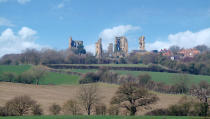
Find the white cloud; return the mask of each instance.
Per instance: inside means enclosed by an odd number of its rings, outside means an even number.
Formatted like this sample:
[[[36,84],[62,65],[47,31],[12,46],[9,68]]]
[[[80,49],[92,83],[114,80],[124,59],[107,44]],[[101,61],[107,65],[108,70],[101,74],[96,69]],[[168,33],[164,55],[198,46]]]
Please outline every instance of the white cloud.
[[[198,45],[202,45],[204,44],[208,46],[210,46],[210,28],[206,28],[208,29],[204,29],[197,32],[192,32],[188,30],[184,32],[180,32],[175,34],[170,34],[168,35],[168,39],[169,40],[165,41],[158,40],[153,43],[149,43],[147,48],[148,50],[152,50],[156,49],[159,50],[164,48],[168,48],[173,45],[177,45],[181,47],[182,48],[190,48],[194,47]]]
[[[8,19],[1,17],[0,18],[0,26],[7,26],[11,27],[14,26]]]
[[[18,3],[23,4],[24,4],[31,1],[32,0],[17,0]]]
[[[28,48],[32,48],[39,49],[43,48],[45,46],[38,45],[40,44],[35,43],[36,35],[36,31],[27,27],[22,27],[17,34],[14,33],[12,29],[8,28],[4,31],[1,33],[0,38],[0,57],[6,54],[13,53],[19,53]]]
[[[116,26],[111,28],[104,29],[99,35],[100,38],[102,38],[102,42],[103,48],[104,49],[106,50],[108,46],[109,43],[114,43],[114,41],[115,37],[119,36],[123,36],[130,31],[134,30],[138,30],[141,28],[139,27],[138,27],[130,25],[118,25],[120,26]],[[87,51],[94,53],[95,53],[95,44],[91,44],[91,45],[86,46]]]

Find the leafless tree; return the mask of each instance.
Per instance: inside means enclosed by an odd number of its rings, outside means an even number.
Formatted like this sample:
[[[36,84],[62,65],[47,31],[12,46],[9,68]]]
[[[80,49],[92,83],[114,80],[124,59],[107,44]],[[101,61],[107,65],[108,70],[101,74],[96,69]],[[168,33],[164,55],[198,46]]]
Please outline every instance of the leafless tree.
[[[75,100],[68,100],[65,104],[64,102],[63,109],[64,114],[69,114],[76,115],[80,114],[80,108],[79,103]]]
[[[78,96],[80,100],[82,105],[89,116],[91,113],[91,111],[96,103],[99,101],[99,97],[97,93],[97,89],[98,90],[96,85],[82,85],[80,88],[79,95],[80,96]]]
[[[201,102],[203,103],[204,112],[204,116],[207,116],[207,113],[210,105],[208,101],[208,98],[210,98],[210,86],[208,85],[204,87],[202,85],[201,86],[202,82],[199,87],[194,87],[194,88],[190,90],[191,95],[196,96],[200,101]]]
[[[14,113],[11,115],[16,115],[21,116],[25,114],[28,114],[29,112],[36,103],[36,101],[35,101],[28,96],[24,95],[26,96],[20,96],[16,97],[13,99],[12,99],[6,103],[6,108],[10,110],[7,111]]]
[[[41,78],[44,78],[42,77],[46,74],[46,70],[41,66],[34,66],[30,71],[32,76],[35,81],[36,79],[36,85],[38,85]]]
[[[159,99],[158,98],[157,96],[153,94],[148,92],[145,88],[137,86],[139,85],[135,83],[128,83],[121,85],[113,98],[112,97],[111,104],[117,104],[121,107],[124,108],[130,112],[130,115],[135,115],[135,114],[137,111],[137,107],[144,106],[146,106],[155,102]]]

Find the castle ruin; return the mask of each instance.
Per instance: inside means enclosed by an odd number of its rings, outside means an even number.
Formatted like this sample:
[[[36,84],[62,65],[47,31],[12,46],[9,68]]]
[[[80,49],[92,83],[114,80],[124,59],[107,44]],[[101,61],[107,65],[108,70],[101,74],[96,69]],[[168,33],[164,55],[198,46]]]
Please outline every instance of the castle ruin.
[[[96,44],[96,56],[97,58],[101,58],[102,56],[103,51],[102,46],[102,39],[101,38],[97,41],[99,42],[96,42],[95,46]]]
[[[69,42],[69,47],[70,49],[77,48],[79,47],[77,46],[83,46],[83,41],[76,41],[72,40],[72,37],[70,37]]]
[[[115,38],[114,53],[116,57],[123,57],[128,56],[128,45],[127,38],[123,36],[121,37],[117,37]]]
[[[145,36],[141,36],[139,39],[140,50],[145,51]]]

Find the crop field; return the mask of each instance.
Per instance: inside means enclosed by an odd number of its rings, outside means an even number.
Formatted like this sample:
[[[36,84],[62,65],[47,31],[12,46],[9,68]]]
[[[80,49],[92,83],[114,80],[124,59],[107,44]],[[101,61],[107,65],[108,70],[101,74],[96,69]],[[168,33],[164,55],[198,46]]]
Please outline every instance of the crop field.
[[[178,82],[177,78],[181,77],[179,76],[184,74],[181,74],[175,73],[159,72],[142,71],[135,71],[119,70],[113,70],[111,71],[116,72],[120,74],[129,74],[133,76],[137,76],[141,74],[149,74],[151,76],[152,80],[159,82],[163,82],[170,85],[173,84],[177,83]],[[210,83],[210,76],[202,75],[198,75],[186,74],[186,76],[189,80],[189,85],[193,84],[197,84],[202,80],[206,81]],[[95,69],[68,69],[68,71],[83,73],[92,72],[98,71]]]
[[[3,117],[0,119],[209,119],[207,118],[196,117],[184,116],[22,116],[20,117],[16,116],[14,117]]]

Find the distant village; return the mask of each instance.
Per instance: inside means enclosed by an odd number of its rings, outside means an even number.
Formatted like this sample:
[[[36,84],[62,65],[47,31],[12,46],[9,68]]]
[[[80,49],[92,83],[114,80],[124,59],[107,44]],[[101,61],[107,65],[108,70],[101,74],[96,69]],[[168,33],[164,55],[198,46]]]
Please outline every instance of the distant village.
[[[158,54],[169,57],[171,60],[188,58],[192,58],[196,55],[200,54],[200,51],[194,48],[184,49],[185,48],[180,49],[176,52],[174,52],[169,49],[161,49],[160,51],[156,50],[148,51],[145,50],[146,45],[145,40],[145,36],[143,36],[139,37],[139,50],[134,50],[129,53],[128,52],[128,42],[126,37],[125,36],[121,36],[119,37],[115,37],[114,45],[113,43],[109,43],[107,50],[103,50],[102,44],[102,40],[100,37],[99,39],[95,44],[95,56],[98,58],[108,57],[113,58],[122,58],[127,57],[130,55],[141,55],[153,53]],[[72,49],[76,49],[81,46],[83,46],[83,41],[80,41],[72,40],[72,37],[70,37],[69,42],[69,48]]]

